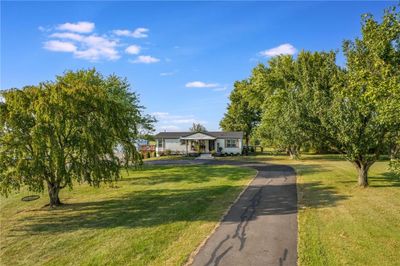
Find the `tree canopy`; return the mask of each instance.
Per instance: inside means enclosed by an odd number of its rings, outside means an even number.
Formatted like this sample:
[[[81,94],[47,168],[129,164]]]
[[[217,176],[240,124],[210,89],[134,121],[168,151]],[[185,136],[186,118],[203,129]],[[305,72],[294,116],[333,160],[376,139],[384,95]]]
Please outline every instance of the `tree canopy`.
[[[251,104],[250,99],[246,96],[247,88],[251,84],[246,80],[234,82],[234,89],[230,95],[230,103],[225,114],[223,118],[220,122],[220,126],[223,130],[228,131],[244,131],[245,143],[248,147],[251,133],[258,123],[260,119],[260,113],[259,108],[254,108]]]
[[[135,147],[135,141],[140,138],[140,133],[152,129],[152,118],[143,114],[143,109],[136,94],[130,91],[130,85],[127,80],[114,75],[104,77],[94,69],[90,70],[68,71],[51,82],[44,82],[36,86],[26,86],[20,89],[11,89],[0,93],[4,100],[0,104],[0,192],[7,195],[11,191],[25,185],[32,191],[41,192],[47,187],[50,199],[50,206],[55,206],[61,204],[58,194],[61,189],[67,187],[72,188],[74,179],[78,182],[86,182],[94,186],[99,186],[101,182],[111,182],[120,178],[120,167],[132,164],[137,165],[141,163],[141,158]],[[117,153],[119,149],[123,154]]]
[[[193,123],[192,127],[188,129],[192,132],[205,132],[207,131],[205,127],[206,126],[201,125],[203,124],[197,123]]]
[[[260,115],[261,119],[257,127],[253,128],[251,134],[256,134],[270,145],[287,150],[292,157],[296,157],[301,148],[313,147],[317,150],[327,148],[343,154],[350,161],[354,164],[359,173],[359,185],[364,187],[368,185],[368,171],[371,165],[384,154],[392,154],[392,169],[398,169],[400,117],[400,14],[394,7],[385,11],[382,21],[378,22],[372,15],[367,14],[362,17],[361,38],[343,41],[343,51],[346,61],[345,67],[337,66],[336,61],[336,52],[312,52],[302,51],[295,57],[288,55],[280,55],[269,60],[267,65],[260,64],[254,69],[244,92],[247,96],[237,101],[255,108],[261,107]],[[235,90],[231,94],[231,102],[228,108],[228,114],[233,105],[240,106],[236,101]],[[221,123],[228,119],[227,114]]]

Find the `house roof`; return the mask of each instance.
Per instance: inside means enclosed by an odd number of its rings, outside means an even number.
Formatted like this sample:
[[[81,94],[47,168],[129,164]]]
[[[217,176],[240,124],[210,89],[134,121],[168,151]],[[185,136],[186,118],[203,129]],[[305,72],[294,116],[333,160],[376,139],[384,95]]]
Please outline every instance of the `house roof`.
[[[243,138],[243,132],[239,131],[221,132],[223,131],[209,131],[205,132],[199,132],[210,136],[211,136],[215,138]],[[162,139],[160,138],[167,139],[178,139],[182,137],[186,137],[194,134],[197,132],[161,132],[153,136],[157,139]]]

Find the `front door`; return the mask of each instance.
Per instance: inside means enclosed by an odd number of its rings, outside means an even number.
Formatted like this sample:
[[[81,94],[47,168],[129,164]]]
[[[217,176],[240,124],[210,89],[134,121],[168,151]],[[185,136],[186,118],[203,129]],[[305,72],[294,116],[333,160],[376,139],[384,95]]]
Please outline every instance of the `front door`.
[[[205,140],[199,140],[199,151],[200,153],[204,153],[206,150]]]
[[[209,151],[214,151],[215,149],[215,140],[209,140]]]

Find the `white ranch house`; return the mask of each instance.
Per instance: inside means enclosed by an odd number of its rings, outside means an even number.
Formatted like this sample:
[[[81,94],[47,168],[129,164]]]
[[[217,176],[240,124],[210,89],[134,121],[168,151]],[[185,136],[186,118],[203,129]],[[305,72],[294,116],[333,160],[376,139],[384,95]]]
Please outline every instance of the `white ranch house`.
[[[243,147],[243,132],[161,132],[155,135],[156,143],[156,152],[157,156],[170,152],[172,154],[187,154],[206,153],[219,152],[223,154],[241,154]]]

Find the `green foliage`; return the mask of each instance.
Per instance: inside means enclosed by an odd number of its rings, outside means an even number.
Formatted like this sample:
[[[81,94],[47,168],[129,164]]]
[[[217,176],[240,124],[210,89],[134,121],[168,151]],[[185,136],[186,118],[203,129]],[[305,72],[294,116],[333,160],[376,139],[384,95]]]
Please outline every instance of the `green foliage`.
[[[206,126],[201,125],[203,124],[197,123],[193,123],[192,127],[189,130],[192,132],[205,132],[207,131],[205,127]]]
[[[228,115],[231,107],[244,105],[250,108],[261,108],[261,121],[255,129],[250,129],[261,139],[262,144],[268,144],[280,149],[285,149],[293,157],[297,157],[301,147],[317,150],[333,149],[342,154],[359,169],[359,186],[368,186],[368,169],[383,154],[393,153],[399,150],[399,144],[394,141],[399,137],[400,125],[400,14],[394,7],[385,11],[382,21],[378,22],[370,15],[364,15],[362,19],[362,36],[352,41],[344,41],[343,49],[346,60],[346,67],[342,68],[336,65],[336,52],[300,52],[296,58],[286,55],[277,56],[269,60],[268,65],[261,64],[253,69],[251,77],[244,83],[245,97],[236,97],[236,85],[231,97],[231,103],[228,109]],[[226,123],[227,114],[221,125]]]
[[[223,130],[228,131],[243,131],[245,136],[245,142],[248,147],[250,136],[253,130],[259,122],[260,118],[260,107],[254,108],[251,103],[251,98],[246,94],[249,90],[250,84],[247,80],[239,81],[234,83],[234,89],[230,95],[230,103],[225,114],[223,118],[220,122],[220,126]]]
[[[27,86],[20,89],[13,89],[0,93],[5,100],[1,103],[0,114],[0,192],[7,195],[11,190],[18,189],[23,185],[27,186],[29,190],[40,192],[47,186],[49,193],[51,206],[60,204],[58,196],[59,190],[65,187],[73,187],[73,178],[79,182],[86,182],[94,186],[99,186],[101,182],[106,182],[117,180],[120,175],[120,167],[132,163],[136,165],[141,164],[141,158],[134,145],[141,131],[151,129],[152,118],[143,115],[136,94],[129,92],[130,85],[125,79],[112,75],[106,78],[94,70],[68,71],[62,76],[57,76],[55,82],[45,82],[35,86]],[[117,150],[121,151],[122,156],[118,156]]]
[[[321,133],[321,116],[326,115],[328,110],[327,106],[332,98],[330,90],[334,83],[339,70],[335,63],[335,52],[316,52],[314,53],[302,51],[295,60],[290,56],[280,56],[270,59],[268,66],[268,71],[265,72],[263,80],[265,84],[261,92],[265,97],[258,97],[264,100],[262,104],[263,108],[262,119],[257,131],[259,136],[264,139],[268,140],[268,144],[274,146],[279,149],[286,149],[289,154],[294,158],[299,156],[300,147],[311,146],[317,149],[327,145]]]
[[[347,159],[353,162],[359,170],[359,183],[362,187],[368,185],[367,173],[370,166],[378,159],[381,154],[388,153],[388,147],[392,139],[400,130],[400,14],[393,9],[386,11],[381,23],[375,21],[371,15],[363,15],[362,38],[354,41],[345,41],[343,48],[347,61],[346,70],[343,75],[343,79],[334,90],[334,98],[330,110],[330,116],[326,116],[325,126],[329,135],[334,139],[333,143],[337,149],[346,154]]]

